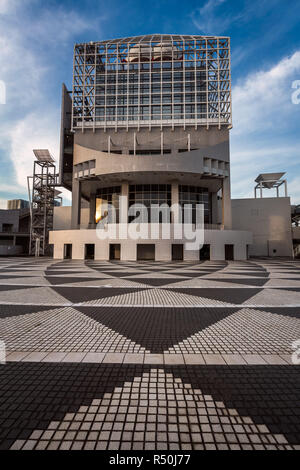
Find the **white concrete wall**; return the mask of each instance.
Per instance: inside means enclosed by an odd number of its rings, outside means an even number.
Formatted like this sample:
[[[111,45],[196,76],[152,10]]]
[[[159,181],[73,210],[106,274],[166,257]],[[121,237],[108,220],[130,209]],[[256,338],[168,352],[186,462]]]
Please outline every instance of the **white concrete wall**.
[[[55,231],[64,230],[71,230],[71,218],[72,206],[63,206],[61,207],[54,207],[53,228]],[[89,223],[89,208],[82,208],[81,211],[81,226],[87,228]]]
[[[95,259],[100,260],[109,260],[109,243],[121,244],[121,260],[126,261],[136,261],[137,251],[136,245],[139,243],[143,244],[148,243],[156,245],[156,261],[170,261],[172,258],[172,243],[184,243],[185,239],[180,240],[172,238],[168,239],[161,239],[161,234],[159,235],[160,239],[135,240],[129,239],[119,239],[101,240],[97,237],[96,230],[64,230],[50,232],[50,241],[54,246],[54,259],[63,259],[64,255],[64,244],[73,244],[72,253],[73,259],[84,259],[85,253],[85,244],[95,244]],[[225,260],[225,244],[234,244],[234,255],[236,260],[243,260],[247,259],[247,245],[252,244],[252,234],[244,231],[220,230],[206,230],[204,236],[204,244],[211,244],[211,260]],[[184,249],[184,259],[191,261],[199,261],[199,250],[188,250]]]
[[[253,232],[253,244],[249,249],[249,256],[292,256],[292,238],[291,219],[290,198],[281,198],[232,199],[232,216],[233,224],[232,226],[234,230],[246,230]]]

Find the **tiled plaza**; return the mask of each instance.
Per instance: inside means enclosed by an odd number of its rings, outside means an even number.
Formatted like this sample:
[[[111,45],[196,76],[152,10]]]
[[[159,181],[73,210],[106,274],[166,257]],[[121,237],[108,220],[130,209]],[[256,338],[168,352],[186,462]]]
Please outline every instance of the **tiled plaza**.
[[[165,263],[143,262],[57,261],[50,259],[0,258],[0,340],[6,344],[7,363],[0,366],[0,449],[103,449],[119,450],[300,449],[299,366],[292,364],[293,342],[300,340],[300,262],[285,260],[253,260],[246,262],[218,262],[214,261]]]

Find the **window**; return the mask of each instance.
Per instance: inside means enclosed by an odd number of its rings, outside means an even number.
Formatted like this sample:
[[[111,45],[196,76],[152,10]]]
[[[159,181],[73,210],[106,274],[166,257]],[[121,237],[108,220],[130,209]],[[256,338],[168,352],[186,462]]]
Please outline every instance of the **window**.
[[[136,204],[142,204],[146,209],[141,209],[141,212],[136,214],[136,217],[133,215],[129,216],[129,223],[134,221],[137,216],[139,218],[139,222],[146,223],[150,222],[155,223],[170,222],[171,193],[171,185],[145,184],[139,185],[129,185],[129,208]],[[163,204],[165,207],[160,210],[159,206]]]
[[[204,223],[207,224],[211,223],[211,204],[208,189],[194,186],[187,186],[179,185],[179,202],[181,206],[182,215],[182,219],[183,223],[196,223],[196,204],[204,204]],[[191,205],[191,208],[183,207],[186,205]]]
[[[119,196],[121,193],[121,186],[113,187],[103,188],[99,189],[96,196],[96,207],[95,220],[97,224],[107,216],[107,223],[119,223]],[[108,206],[113,206],[114,210],[113,210]]]

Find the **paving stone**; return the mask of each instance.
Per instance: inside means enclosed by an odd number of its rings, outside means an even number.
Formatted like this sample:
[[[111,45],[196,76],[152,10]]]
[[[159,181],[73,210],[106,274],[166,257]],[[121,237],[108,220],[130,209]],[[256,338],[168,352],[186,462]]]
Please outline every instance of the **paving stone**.
[[[102,363],[103,359],[104,359],[105,355],[104,353],[88,352],[83,359],[82,362],[87,363]]]
[[[31,353],[29,352],[19,352],[15,351],[17,352],[11,352],[7,355],[6,360],[9,362],[16,362],[21,361],[27,356]]]
[[[145,354],[144,360],[144,364],[163,364],[164,362],[164,358],[163,354]]]
[[[203,358],[206,364],[216,365],[219,364],[226,364],[226,363],[223,357],[219,354],[203,354]]]
[[[183,262],[177,263],[80,261],[18,258],[0,260],[0,336],[7,348],[8,363],[0,369],[0,449],[49,450],[152,450],[167,451],[212,450],[293,450],[300,449],[300,415],[297,391],[300,387],[300,369],[292,364],[293,342],[300,338],[300,262],[285,260],[254,260],[242,262]]]
[[[205,361],[202,354],[184,354],[184,360],[186,364],[205,364]]]
[[[29,354],[24,356],[22,360],[22,361],[29,362],[40,362],[49,354],[46,352],[33,352]]]
[[[164,354],[164,363],[167,364],[172,364],[174,365],[179,364],[183,364],[185,363],[184,358],[182,354]]]
[[[54,352],[50,353],[46,356],[44,358],[41,362],[62,362],[65,357],[66,357],[66,353],[62,352]]]
[[[144,354],[140,354],[129,353],[125,354],[123,362],[124,364],[129,363],[138,364],[142,364],[144,361]]]
[[[103,363],[122,363],[124,359],[125,355],[124,353],[107,353],[104,358],[103,361]]]
[[[63,362],[72,362],[79,363],[83,361],[86,355],[86,353],[69,353],[63,358]]]
[[[237,354],[223,354],[222,356],[226,363],[226,364],[231,365],[238,365],[247,364],[247,363],[243,357],[241,355]]]
[[[262,356],[255,354],[251,354],[253,355],[242,355],[247,364],[253,365],[266,364],[266,362],[263,358]]]
[[[266,363],[270,364],[279,365],[281,364],[286,365],[287,363],[283,358],[278,355],[269,355],[265,354],[260,356],[266,361]]]

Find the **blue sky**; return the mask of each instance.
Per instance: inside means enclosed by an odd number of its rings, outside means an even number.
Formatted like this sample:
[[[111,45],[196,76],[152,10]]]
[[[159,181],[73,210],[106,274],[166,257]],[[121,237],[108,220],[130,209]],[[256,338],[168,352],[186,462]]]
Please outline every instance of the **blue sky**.
[[[6,89],[6,104],[0,104],[0,205],[8,198],[27,197],[26,176],[31,173],[33,161],[32,148],[49,148],[54,156],[58,158],[61,85],[63,81],[71,89],[73,44],[79,42],[154,33],[205,34],[231,36],[232,56],[233,118],[234,127],[231,133],[232,197],[252,197],[255,177],[261,172],[276,171],[286,171],[292,203],[300,203],[300,104],[292,104],[292,83],[300,79],[300,0],[190,0],[183,1],[167,0],[107,0],[0,0],[0,88],[4,82]]]

